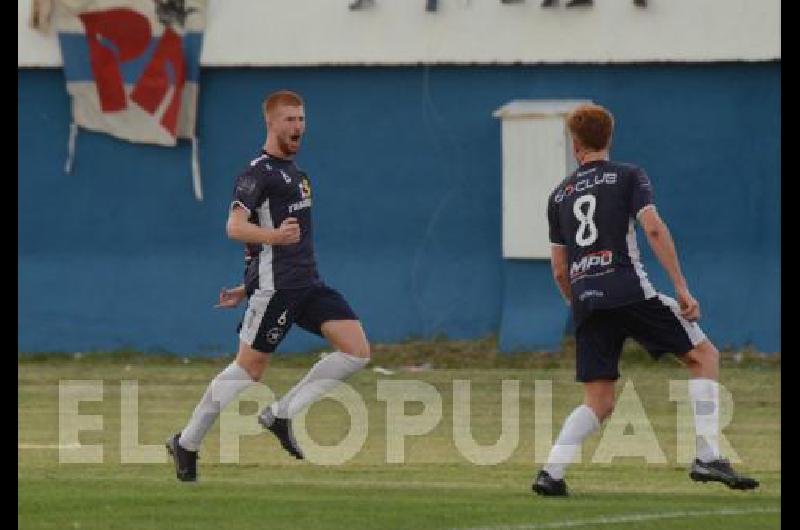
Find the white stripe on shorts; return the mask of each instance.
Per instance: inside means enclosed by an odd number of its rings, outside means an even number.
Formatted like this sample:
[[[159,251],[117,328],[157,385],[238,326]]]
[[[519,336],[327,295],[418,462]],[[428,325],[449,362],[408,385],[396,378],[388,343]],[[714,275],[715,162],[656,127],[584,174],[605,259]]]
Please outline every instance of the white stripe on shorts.
[[[242,341],[252,347],[267,307],[276,292],[272,290],[267,290],[257,289],[249,299],[248,306],[244,316],[239,336]]]
[[[660,301],[671,310],[686,332],[693,346],[696,346],[706,339],[706,337],[704,333],[696,322],[690,322],[681,316],[679,303],[674,299],[659,292],[657,295]]]

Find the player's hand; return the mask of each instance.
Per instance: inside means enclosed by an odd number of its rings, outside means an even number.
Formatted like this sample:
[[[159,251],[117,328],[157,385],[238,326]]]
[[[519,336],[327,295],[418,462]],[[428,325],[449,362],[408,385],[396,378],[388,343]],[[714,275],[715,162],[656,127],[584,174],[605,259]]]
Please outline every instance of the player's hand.
[[[682,316],[687,320],[694,322],[700,318],[700,309],[699,304],[686,287],[681,287],[676,289],[676,293]]]
[[[222,288],[220,292],[218,304],[213,307],[217,308],[234,308],[246,298],[246,294],[244,286],[240,286],[230,289]]]
[[[275,245],[287,245],[299,243],[301,235],[299,223],[295,217],[287,217],[275,231],[275,238],[272,244]]]

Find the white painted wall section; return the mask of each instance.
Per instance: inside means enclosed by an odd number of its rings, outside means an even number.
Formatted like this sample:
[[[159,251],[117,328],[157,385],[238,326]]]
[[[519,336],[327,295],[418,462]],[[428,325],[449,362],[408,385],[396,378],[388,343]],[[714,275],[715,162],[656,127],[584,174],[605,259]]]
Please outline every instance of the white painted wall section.
[[[529,0],[507,5],[498,0],[439,0],[438,12],[425,12],[425,0],[376,0],[373,8],[352,12],[347,7],[353,0],[210,0],[201,64],[208,66],[242,66],[381,65],[453,63],[509,64],[518,63],[586,63],[760,61],[780,59],[780,0],[649,0],[648,8],[635,7],[631,0],[597,0],[592,8],[564,8],[565,0],[557,8],[540,8],[541,0]],[[18,63],[19,67],[61,66],[61,59],[55,34],[41,35],[28,26],[31,0],[18,0]]]

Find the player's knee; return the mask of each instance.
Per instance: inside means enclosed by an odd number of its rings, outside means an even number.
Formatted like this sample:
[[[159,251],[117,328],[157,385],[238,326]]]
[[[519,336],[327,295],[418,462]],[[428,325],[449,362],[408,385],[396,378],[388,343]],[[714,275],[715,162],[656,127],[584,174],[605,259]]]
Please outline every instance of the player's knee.
[[[251,370],[248,370],[248,373],[253,381],[256,382],[260,382],[263,376],[265,369],[263,365],[259,367]]]
[[[599,422],[602,422],[612,414],[615,406],[613,395],[611,396],[593,396],[587,400],[587,404],[596,415]]]
[[[371,348],[369,342],[365,339],[361,341],[357,341],[347,345],[345,353],[356,357],[363,358],[370,358],[371,354]]]
[[[262,379],[264,372],[266,368],[266,362],[252,361],[241,366],[247,372],[250,377],[254,382],[258,382]]]
[[[606,401],[600,403],[598,407],[599,410],[594,410],[597,416],[599,421],[602,422],[609,417],[613,413],[614,409],[614,400]]]
[[[705,359],[704,366],[710,370],[717,370],[719,365],[719,352],[714,348],[713,350],[707,353]]]
[[[719,352],[715,346],[710,341],[706,340],[690,351],[687,357],[700,368],[704,370],[715,370],[719,363]]]
[[[256,382],[260,381],[265,371],[268,361],[268,355],[251,350],[251,351],[244,352],[240,351],[236,358],[236,362],[245,370],[253,381]]]

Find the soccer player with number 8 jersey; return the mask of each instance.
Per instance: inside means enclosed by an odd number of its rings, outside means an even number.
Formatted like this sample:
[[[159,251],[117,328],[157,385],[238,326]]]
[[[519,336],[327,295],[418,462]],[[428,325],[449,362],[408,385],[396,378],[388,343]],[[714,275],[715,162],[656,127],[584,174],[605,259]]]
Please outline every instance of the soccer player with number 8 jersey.
[[[672,352],[683,361],[690,372],[689,391],[693,406],[697,453],[690,472],[692,480],[721,482],[734,489],[754,489],[759,482],[736,473],[719,452],[719,352],[696,323],[700,316],[699,304],[693,297],[682,274],[674,244],[668,229],[655,208],[650,180],[642,169],[630,164],[613,162],[608,159],[614,122],[612,114],[601,106],[588,104],[575,107],[566,118],[574,155],[579,167],[552,191],[548,204],[548,215],[553,275],[560,292],[572,310],[576,331],[577,381],[584,383],[584,402],[568,416],[543,468],[531,487],[540,495],[563,496],[568,494],[564,477],[567,465],[573,460],[583,440],[596,430],[613,411],[619,359],[625,338],[632,338],[644,346],[655,359]],[[673,282],[677,300],[657,292],[649,281],[640,260],[635,228],[638,221],[653,251]]]

